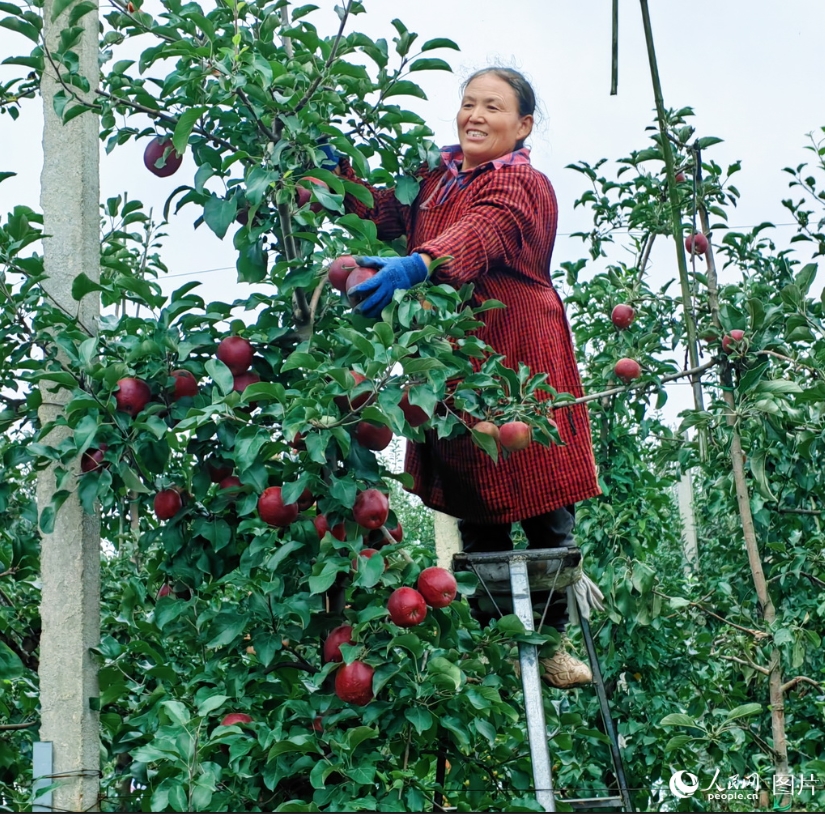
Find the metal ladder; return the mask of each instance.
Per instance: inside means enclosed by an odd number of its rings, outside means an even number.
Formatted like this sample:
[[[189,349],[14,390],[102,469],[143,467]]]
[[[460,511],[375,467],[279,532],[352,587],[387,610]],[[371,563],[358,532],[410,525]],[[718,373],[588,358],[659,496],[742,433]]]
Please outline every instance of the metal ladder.
[[[483,591],[480,600],[488,599],[500,614],[502,606],[517,615],[529,632],[534,630],[533,608],[530,587],[553,591],[567,589],[568,606],[580,624],[606,733],[610,743],[610,749],[619,795],[595,798],[562,799],[576,811],[608,810],[633,811],[616,733],[589,624],[579,611],[571,585],[579,578],[581,571],[581,550],[577,547],[561,547],[550,549],[531,549],[471,554],[459,553],[453,556],[453,571],[472,571],[479,578]],[[556,812],[556,795],[554,790],[537,649],[535,645],[519,643],[519,656],[525,706],[525,713],[536,798],[545,811]]]

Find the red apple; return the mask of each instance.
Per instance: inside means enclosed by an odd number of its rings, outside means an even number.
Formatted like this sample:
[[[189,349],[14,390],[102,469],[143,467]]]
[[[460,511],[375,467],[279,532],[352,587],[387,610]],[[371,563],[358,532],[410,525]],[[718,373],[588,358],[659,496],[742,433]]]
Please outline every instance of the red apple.
[[[306,445],[303,434],[301,432],[297,432],[289,443],[289,446],[293,449],[297,451],[301,451],[306,450]]]
[[[425,600],[421,593],[411,587],[401,587],[392,592],[388,601],[387,606],[391,620],[396,624],[402,627],[412,627],[421,623],[427,615],[427,609]]]
[[[303,177],[296,186],[297,202],[299,209],[311,201],[312,194],[312,190],[306,185],[311,183],[328,190],[329,188],[328,184],[322,180],[312,177]],[[316,214],[322,211],[324,207],[320,202],[311,203],[310,210]]]
[[[360,395],[351,401],[347,394],[336,396],[333,401],[342,412],[348,412],[357,410],[366,405],[373,397],[373,393],[368,392]],[[366,376],[356,371],[350,371],[350,375],[353,377],[354,381],[353,389],[366,380]]]
[[[346,292],[348,296],[348,300],[351,306],[355,307],[362,301],[363,297],[350,294],[351,289],[375,276],[379,272],[375,269],[358,266],[349,275],[346,282]]]
[[[180,493],[174,489],[165,489],[157,493],[154,499],[153,506],[157,519],[163,521],[168,520],[175,516],[182,508],[182,499]]]
[[[249,341],[242,337],[233,335],[225,338],[219,343],[216,354],[218,359],[224,363],[236,377],[248,370],[253,361],[254,351]]]
[[[238,392],[243,393],[247,387],[255,383],[259,383],[261,379],[259,375],[253,371],[247,371],[234,376],[233,389]]]
[[[323,726],[323,720],[320,716],[316,716],[313,722],[313,728],[315,732],[323,732],[324,727]]]
[[[386,449],[392,441],[393,435],[391,428],[385,425],[381,425],[368,421],[362,421],[357,424],[355,432],[355,437],[360,444],[367,449],[374,451],[380,451]]]
[[[143,379],[132,377],[126,377],[117,381],[118,389],[115,393],[115,397],[117,409],[127,413],[134,418],[144,409],[151,399],[151,391],[148,384]]]
[[[347,665],[344,665],[336,671],[335,684],[336,695],[343,701],[363,706],[369,703],[373,698],[372,686],[374,670],[371,666],[359,661],[355,661]]]
[[[242,484],[240,479],[236,476],[232,475],[222,479],[218,485],[220,491],[231,489],[236,490],[242,488]]]
[[[308,488],[305,488],[302,492],[297,501],[299,511],[305,511],[311,507],[315,502],[316,498]]]
[[[158,599],[167,596],[174,596],[172,587],[170,583],[164,583],[159,589],[156,595],[156,599]]]
[[[503,424],[500,428],[500,442],[502,447],[511,452],[525,449],[529,446],[532,440],[532,431],[530,426],[524,422],[520,421],[513,421]]]
[[[621,358],[616,364],[614,368],[615,375],[626,383],[630,383],[641,375],[641,367],[635,360],[628,358]]]
[[[615,327],[620,330],[625,330],[632,324],[635,318],[635,311],[629,304],[617,304],[612,311],[611,320]]]
[[[442,608],[447,606],[455,599],[457,592],[457,583],[455,577],[448,570],[438,567],[430,567],[423,570],[419,577],[417,585],[418,590],[428,604],[434,608]]]
[[[368,489],[358,494],[353,509],[353,516],[356,522],[364,528],[373,529],[379,528],[386,522],[389,512],[389,501],[386,495],[376,489]]]
[[[722,348],[726,353],[730,353],[734,350],[733,345],[734,342],[741,342],[745,336],[745,331],[738,329],[731,330],[729,335],[726,334],[722,339]]]
[[[330,631],[323,645],[323,663],[336,662],[343,662],[343,656],[340,649],[341,643],[350,645],[355,644],[352,637],[353,629],[350,625],[342,625]]]
[[[221,720],[221,726],[229,726],[254,722],[251,716],[245,713],[229,713]]]
[[[258,500],[258,513],[262,520],[269,525],[275,527],[287,527],[297,518],[299,510],[296,503],[284,504],[280,486],[266,488]]]
[[[682,172],[678,172],[675,176],[675,181],[678,183],[682,183],[686,181],[686,177],[684,173]]]
[[[358,558],[361,557],[371,559],[374,555],[379,553],[377,549],[371,548],[365,548],[358,552],[358,554],[351,562],[351,569],[353,573],[356,573],[358,569]],[[386,571],[389,565],[385,559],[384,566],[384,570]]]
[[[688,236],[685,240],[685,249],[689,254],[702,255],[708,250],[709,244],[707,237],[701,233],[697,233]]]
[[[332,287],[343,293],[346,291],[346,282],[350,274],[357,266],[354,257],[350,255],[344,255],[333,260],[328,270],[328,278]]]
[[[497,442],[500,440],[500,431],[497,425],[488,421],[481,421],[474,425],[473,429],[490,436]]]
[[[144,163],[147,169],[158,177],[168,177],[175,173],[181,165],[183,156],[175,151],[171,139],[158,136],[149,142],[144,153]],[[157,163],[165,154],[165,165],[158,167]]]
[[[233,464],[217,456],[212,456],[205,461],[207,472],[212,483],[219,483],[233,473]]]
[[[345,523],[342,522],[335,525],[330,528],[326,516],[322,514],[318,514],[312,519],[320,540],[328,530],[334,538],[340,541],[345,541],[347,537]]]
[[[105,452],[108,448],[108,444],[101,443],[99,448],[90,448],[82,454],[80,464],[81,472],[86,473],[94,471],[103,468],[107,468],[108,464],[104,462],[104,456]]]
[[[197,381],[193,374],[189,371],[184,369],[173,370],[171,374],[175,378],[172,400],[176,401],[184,397],[195,397],[198,393],[198,386]]]
[[[396,527],[387,530],[391,537],[397,542],[401,542],[403,538],[403,530],[401,522],[399,521]]]
[[[400,408],[411,427],[416,427],[420,426],[428,421],[429,417],[425,411],[420,407],[416,405],[412,405],[409,400],[409,390],[406,388],[399,403]]]

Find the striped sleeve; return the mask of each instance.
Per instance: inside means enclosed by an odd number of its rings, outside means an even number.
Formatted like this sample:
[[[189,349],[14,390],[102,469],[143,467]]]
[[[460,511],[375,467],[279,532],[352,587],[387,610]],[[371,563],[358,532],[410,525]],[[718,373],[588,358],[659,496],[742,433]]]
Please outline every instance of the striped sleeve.
[[[435,237],[416,246],[411,250],[427,254],[434,258],[451,256],[452,260],[439,267],[435,274],[436,280],[458,286],[488,273],[491,269],[503,266],[513,268],[519,266],[518,259],[524,246],[539,229],[556,231],[557,209],[553,195],[544,178],[529,167],[504,167],[488,173],[477,180],[478,186],[466,211]]]

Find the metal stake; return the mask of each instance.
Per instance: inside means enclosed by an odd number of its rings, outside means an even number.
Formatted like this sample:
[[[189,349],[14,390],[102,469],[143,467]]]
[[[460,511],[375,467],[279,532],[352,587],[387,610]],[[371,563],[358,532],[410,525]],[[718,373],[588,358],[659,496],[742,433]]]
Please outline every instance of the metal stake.
[[[53,792],[50,790],[37,796],[38,790],[52,785],[51,777],[54,773],[53,762],[53,746],[52,742],[35,741],[33,745],[33,801],[32,812],[47,812],[53,810]]]
[[[525,710],[536,798],[546,812],[556,812],[552,780],[552,771],[549,753],[537,649],[535,645],[519,643],[520,666],[525,704]],[[534,630],[533,611],[530,591],[526,557],[515,556],[510,558],[509,565],[514,611],[529,632]]]

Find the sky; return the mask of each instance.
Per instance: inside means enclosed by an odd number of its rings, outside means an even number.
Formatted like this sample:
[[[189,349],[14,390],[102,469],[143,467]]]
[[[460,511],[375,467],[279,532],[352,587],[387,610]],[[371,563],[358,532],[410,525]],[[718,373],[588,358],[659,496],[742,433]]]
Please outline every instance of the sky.
[[[352,27],[375,38],[396,36],[390,21],[397,16],[423,40],[448,36],[462,48],[460,52],[445,50],[427,54],[447,59],[455,73],[421,72],[414,77],[429,95],[427,101],[406,97],[401,101],[425,117],[440,144],[454,143],[460,82],[474,70],[499,62],[523,71],[534,84],[544,114],[529,141],[533,164],[552,180],[560,204],[559,231],[552,265],[586,256],[582,242],[567,235],[590,226],[589,214],[573,205],[584,189],[584,178],[565,166],[583,160],[614,159],[649,145],[645,127],[653,122],[654,104],[639,4],[633,0],[620,0],[618,95],[610,96],[611,4],[608,0],[509,0],[363,0],[368,13],[354,17]],[[665,104],[669,107],[693,106],[697,135],[719,136],[725,142],[704,154],[723,166],[740,159],[744,167],[735,180],[743,199],[729,221],[732,227],[746,227],[766,221],[787,225],[791,218],[780,202],[791,195],[783,168],[808,161],[808,135],[825,125],[822,80],[825,75],[825,50],[821,46],[821,33],[825,28],[825,4],[818,0],[696,0],[689,4],[650,0],[652,23]],[[190,280],[202,279],[201,296],[226,300],[247,295],[235,279],[231,233],[222,243],[205,227],[192,231],[195,210],[189,207],[165,231],[169,234],[162,255],[171,273],[163,288],[169,291]],[[0,171],[16,171],[19,175],[0,184],[0,218],[18,202],[39,208],[41,118],[38,99],[26,105],[18,122],[0,116]],[[148,173],[141,162],[145,143],[132,142],[101,158],[102,198],[127,191],[159,213],[168,194],[195,171],[190,155],[177,175],[162,180]],[[677,274],[673,246],[661,242],[651,255],[651,277],[658,286]],[[338,24],[331,0],[316,0],[320,9],[309,17],[322,34],[333,34]],[[0,27],[0,56],[29,51],[27,40]],[[780,225],[774,237],[781,244],[793,231]],[[0,82],[9,79],[14,69],[0,66]]]

